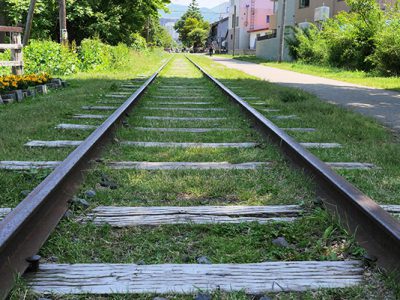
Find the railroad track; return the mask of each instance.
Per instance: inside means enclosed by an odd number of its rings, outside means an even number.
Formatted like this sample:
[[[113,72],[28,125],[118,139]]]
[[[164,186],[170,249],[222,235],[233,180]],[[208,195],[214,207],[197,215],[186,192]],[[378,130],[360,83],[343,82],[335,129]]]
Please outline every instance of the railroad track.
[[[95,106],[85,106],[72,117],[70,123],[55,124],[55,130],[76,131],[93,130],[86,140],[28,141],[26,147],[57,148],[76,147],[65,161],[0,161],[0,168],[9,170],[54,169],[52,173],[14,209],[3,208],[0,212],[6,218],[0,223],[1,295],[4,299],[13,286],[16,274],[29,270],[25,278],[34,292],[63,294],[162,293],[194,293],[199,289],[205,291],[245,291],[251,294],[298,291],[321,288],[344,288],[362,283],[364,267],[359,260],[320,261],[313,259],[303,260],[266,261],[267,255],[254,257],[248,262],[234,263],[224,256],[215,263],[204,255],[182,258],[187,249],[176,249],[164,256],[151,247],[161,241],[152,240],[165,231],[178,235],[175,242],[182,246],[178,232],[195,245],[197,239],[186,232],[195,232],[202,244],[207,241],[201,233],[215,227],[238,233],[243,223],[247,232],[274,229],[274,245],[290,256],[297,246],[291,245],[283,237],[292,225],[311,213],[307,206],[298,206],[295,200],[262,188],[276,189],[286,184],[291,192],[302,189],[303,183],[289,183],[302,177],[301,172],[288,166],[278,153],[277,148],[298,168],[309,173],[327,208],[340,218],[342,225],[355,235],[360,245],[376,258],[379,265],[389,270],[399,269],[400,237],[399,225],[387,211],[396,212],[397,207],[381,207],[335,173],[331,168],[368,169],[375,167],[367,163],[338,163],[322,162],[304,148],[339,148],[339,143],[298,143],[285,133],[291,131],[313,132],[313,128],[279,128],[245,101],[252,101],[255,106],[257,99],[250,97],[242,99],[232,91],[242,88],[233,86],[229,89],[192,61],[179,57],[164,65],[149,78],[142,78],[121,85],[119,91],[107,95]],[[88,250],[84,239],[91,240],[90,235],[82,236],[76,226],[92,230],[93,237],[101,239],[101,227],[112,236],[122,228],[126,244],[132,231],[152,225],[157,229],[143,229],[142,243],[150,248],[128,255],[133,250],[114,237],[124,252],[115,251],[123,257],[103,259],[96,257],[86,264],[79,260],[79,255],[66,263],[39,263],[37,255],[41,248],[49,257],[63,254],[51,252],[59,248],[60,236],[69,232],[59,229],[52,233],[71,206],[90,206],[89,210],[76,210],[68,224],[77,230],[70,237],[83,252]],[[76,193],[95,199],[95,206],[78,198],[71,200]],[[84,119],[105,121],[100,126],[79,124]],[[244,245],[242,249],[231,249],[235,261],[241,261],[237,254],[248,249]],[[273,184],[265,183],[278,173],[282,176]],[[276,111],[275,119],[291,119],[297,116],[282,116]],[[211,237],[220,239],[225,233],[211,233]],[[142,257],[142,261],[132,263],[132,257]],[[277,199],[268,199],[273,193]],[[160,260],[168,263],[153,263]]]

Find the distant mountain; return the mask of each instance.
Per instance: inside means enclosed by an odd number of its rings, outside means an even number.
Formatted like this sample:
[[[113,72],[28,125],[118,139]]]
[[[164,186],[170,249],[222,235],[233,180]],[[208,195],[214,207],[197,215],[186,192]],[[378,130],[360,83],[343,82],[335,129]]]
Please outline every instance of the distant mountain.
[[[204,19],[211,23],[217,21],[222,17],[228,16],[227,15],[227,7],[229,6],[229,2],[225,2],[213,8],[200,8],[201,14],[203,15]],[[188,7],[188,6],[176,4],[169,4],[168,7],[170,11],[170,13],[165,13],[164,11],[160,11],[161,17],[163,18],[174,19],[178,19],[187,11]]]

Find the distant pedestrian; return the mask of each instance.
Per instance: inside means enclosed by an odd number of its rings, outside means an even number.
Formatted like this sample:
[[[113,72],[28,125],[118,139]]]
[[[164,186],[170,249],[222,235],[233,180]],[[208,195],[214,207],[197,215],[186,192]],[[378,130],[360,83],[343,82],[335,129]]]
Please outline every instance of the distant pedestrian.
[[[214,50],[212,46],[212,44],[209,48],[209,52],[210,58],[213,54]]]

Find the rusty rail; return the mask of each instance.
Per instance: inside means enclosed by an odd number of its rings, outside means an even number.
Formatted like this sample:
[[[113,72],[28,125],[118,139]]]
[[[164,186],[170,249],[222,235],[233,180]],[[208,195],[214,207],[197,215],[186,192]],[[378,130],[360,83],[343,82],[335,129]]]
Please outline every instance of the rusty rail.
[[[154,80],[162,69],[168,64],[168,60],[100,126],[78,147],[38,186],[10,213],[0,223],[0,299],[4,299],[13,286],[16,276],[25,272],[29,265],[27,259],[37,254],[68,208],[68,202],[74,194],[82,181],[84,173],[90,166],[92,160],[97,158],[103,147],[111,138],[117,126],[138,101],[146,89]]]
[[[355,236],[358,243],[365,248],[370,256],[377,258],[377,264],[389,271],[400,272],[400,223],[384,210],[379,205],[334,171],[326,164],[303,147],[282,130],[215,78],[209,74],[201,67],[188,57],[187,57],[201,72],[218,86],[232,101],[238,105],[255,124],[258,130],[268,138],[276,143],[293,164],[309,174],[317,185],[317,191],[328,210],[338,217],[341,225],[348,229]]]

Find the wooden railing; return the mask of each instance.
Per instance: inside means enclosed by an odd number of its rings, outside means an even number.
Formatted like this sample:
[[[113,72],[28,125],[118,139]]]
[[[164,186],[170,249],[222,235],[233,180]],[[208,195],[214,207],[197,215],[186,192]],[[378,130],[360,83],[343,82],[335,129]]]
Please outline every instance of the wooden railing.
[[[23,72],[23,65],[22,50],[23,48],[21,34],[22,36],[23,29],[22,27],[18,27],[0,26],[0,32],[5,32],[10,34],[10,44],[0,44],[0,50],[4,50],[11,49],[11,61],[0,61],[0,66],[7,67],[12,67],[12,73],[15,75],[21,75]]]

